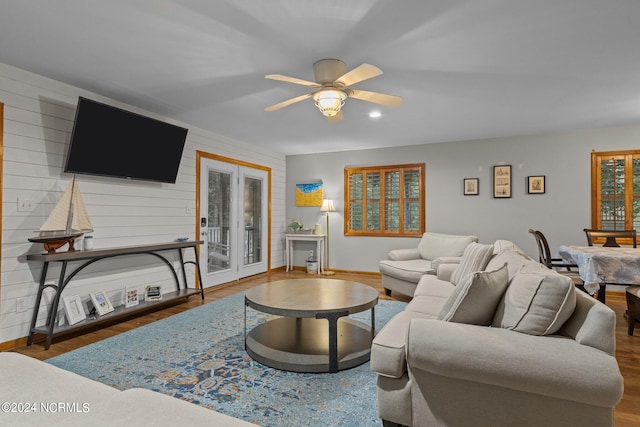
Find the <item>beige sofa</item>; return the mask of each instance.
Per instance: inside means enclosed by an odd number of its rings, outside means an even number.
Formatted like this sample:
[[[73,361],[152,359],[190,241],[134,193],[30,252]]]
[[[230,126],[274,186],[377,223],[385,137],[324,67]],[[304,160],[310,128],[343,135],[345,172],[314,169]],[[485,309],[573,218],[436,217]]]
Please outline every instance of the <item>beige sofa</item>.
[[[0,387],[0,400],[3,406],[0,415],[0,425],[13,426],[76,426],[80,427],[93,426],[204,426],[220,426],[239,427],[255,425],[179,399],[148,390],[136,388],[122,391],[43,362],[17,353],[3,352],[0,356],[0,376],[2,383]]]
[[[383,287],[389,296],[392,290],[408,296],[412,296],[421,277],[425,274],[435,274],[439,262],[445,262],[452,263],[462,256],[464,250],[468,244],[478,241],[478,236],[455,235],[425,232],[416,248],[391,250],[388,254],[387,259],[379,262],[379,269],[381,273]]]
[[[483,426],[613,426],[613,411],[623,394],[623,381],[615,357],[615,316],[612,310],[583,292],[576,292],[571,280],[536,262],[510,242],[498,240],[493,246],[484,272],[459,274],[466,262],[466,250],[459,265],[439,265],[438,275],[426,275],[421,278],[412,301],[379,332],[372,345],[371,368],[378,374],[377,387],[378,412],[385,425],[474,427]],[[457,270],[457,285],[450,283]]]

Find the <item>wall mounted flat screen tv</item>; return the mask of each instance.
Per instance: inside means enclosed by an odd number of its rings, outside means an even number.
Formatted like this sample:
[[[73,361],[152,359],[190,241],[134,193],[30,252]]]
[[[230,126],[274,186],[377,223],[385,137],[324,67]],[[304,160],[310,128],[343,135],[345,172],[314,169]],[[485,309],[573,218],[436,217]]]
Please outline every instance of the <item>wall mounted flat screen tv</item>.
[[[85,98],[79,97],[74,124],[64,171],[70,173],[96,175],[141,180],[175,183],[188,130],[187,129]]]

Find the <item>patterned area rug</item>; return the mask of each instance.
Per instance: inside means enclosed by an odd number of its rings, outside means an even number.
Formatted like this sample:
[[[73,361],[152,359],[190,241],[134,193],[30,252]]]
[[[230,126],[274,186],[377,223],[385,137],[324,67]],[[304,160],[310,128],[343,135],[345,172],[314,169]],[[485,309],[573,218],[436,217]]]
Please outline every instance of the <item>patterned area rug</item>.
[[[380,426],[376,406],[376,376],[370,369],[369,363],[333,374],[304,374],[281,371],[262,365],[250,358],[244,349],[244,295],[240,293],[190,310],[122,334],[47,360],[47,362],[120,389],[140,387],[158,391],[263,426]],[[377,331],[395,314],[404,309],[407,303],[381,300],[375,310]],[[267,319],[268,315],[247,308],[247,327],[250,328]],[[351,316],[370,324],[370,310]]]

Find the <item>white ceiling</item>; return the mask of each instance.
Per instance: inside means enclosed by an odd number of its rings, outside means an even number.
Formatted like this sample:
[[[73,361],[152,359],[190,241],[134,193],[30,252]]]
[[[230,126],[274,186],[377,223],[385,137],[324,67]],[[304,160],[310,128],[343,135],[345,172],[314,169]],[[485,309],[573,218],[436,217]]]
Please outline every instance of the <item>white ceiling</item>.
[[[25,69],[239,140],[263,146],[288,155],[498,137],[640,123],[640,0],[229,0],[2,0],[0,7],[0,62]],[[365,62],[381,67],[385,75],[357,84],[355,88],[399,95],[405,99],[400,108],[384,108],[350,98],[343,108],[345,121],[329,124],[309,99],[275,112],[264,112],[265,107],[307,92],[303,86],[263,79],[274,72],[313,81],[312,63],[325,57],[344,60],[349,70]],[[384,116],[375,120],[368,118],[369,111],[379,109]]]

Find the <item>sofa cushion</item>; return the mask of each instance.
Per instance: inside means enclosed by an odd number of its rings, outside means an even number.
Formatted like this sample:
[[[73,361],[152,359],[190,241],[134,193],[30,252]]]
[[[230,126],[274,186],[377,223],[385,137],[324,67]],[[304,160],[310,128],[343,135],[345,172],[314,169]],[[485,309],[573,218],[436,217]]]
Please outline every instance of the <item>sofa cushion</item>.
[[[525,265],[532,264],[539,265],[539,263],[511,242],[505,241],[497,241],[494,245],[494,255],[486,265],[485,269],[489,271],[496,270],[501,267],[506,263],[508,264],[509,277],[510,281],[518,271]]]
[[[541,264],[525,264],[511,280],[502,300],[499,305],[492,325],[532,335],[547,335],[556,333],[572,314],[576,305],[575,287],[571,279],[552,270]]]
[[[451,276],[450,281],[456,286],[466,281],[467,277],[473,273],[484,270],[486,266],[493,254],[493,245],[486,245],[474,242],[472,242],[465,248],[459,264]]]
[[[427,232],[424,233],[418,246],[421,257],[428,260],[432,260],[439,257],[449,257],[447,256],[457,257],[462,256],[464,250],[468,244],[478,241],[478,237],[470,235],[469,236],[453,235]]]
[[[464,283],[456,286],[441,310],[438,319],[446,321],[487,326],[491,324],[498,305],[508,285],[508,271],[506,263],[502,268],[495,271],[476,272],[470,275]]]
[[[432,268],[431,261],[423,259],[415,259],[413,260],[405,260],[401,261],[385,260],[379,262],[379,269],[382,274],[386,275],[414,283],[418,283],[419,279],[425,274],[435,274],[435,270]]]
[[[414,297],[421,296],[427,296],[442,299],[443,304],[454,289],[454,285],[447,280],[443,280],[433,275],[425,275],[420,278],[414,292]]]

